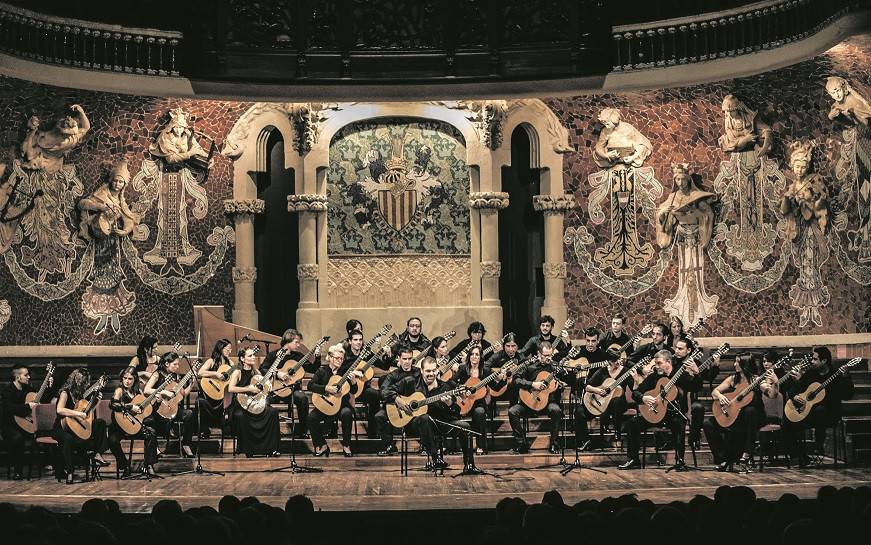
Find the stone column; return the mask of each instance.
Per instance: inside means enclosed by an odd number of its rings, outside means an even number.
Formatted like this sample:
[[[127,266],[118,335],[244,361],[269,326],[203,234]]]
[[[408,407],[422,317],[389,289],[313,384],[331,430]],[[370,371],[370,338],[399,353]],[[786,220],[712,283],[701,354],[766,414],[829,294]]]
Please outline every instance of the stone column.
[[[564,217],[566,210],[574,206],[573,195],[538,195],[533,197],[534,210],[543,212],[544,216],[545,260],[543,264],[543,273],[545,284],[545,297],[541,314],[551,314],[558,322],[565,319],[567,311],[565,300],[565,279],[567,275],[567,266],[564,260],[563,246],[564,230]]]
[[[254,283],[257,275],[254,258],[254,239],[253,218],[255,214],[262,214],[265,210],[265,201],[258,199],[246,199],[242,200],[224,200],[224,211],[234,222],[236,245],[236,265],[233,269],[232,273],[235,289],[235,302],[233,310],[233,322],[241,326],[258,329],[258,314],[254,300]]]
[[[318,286],[319,268],[317,260],[317,225],[318,215],[327,212],[327,201],[325,195],[310,194],[308,195],[288,195],[288,211],[292,213],[299,213],[299,242],[300,262],[297,268],[300,290],[300,309],[318,307]]]
[[[470,194],[470,209],[478,211],[480,218],[481,286],[482,304],[486,306],[490,305],[494,306],[499,305],[499,277],[501,273],[501,265],[499,261],[498,220],[498,211],[507,207],[509,203],[508,193],[500,192],[479,192]]]

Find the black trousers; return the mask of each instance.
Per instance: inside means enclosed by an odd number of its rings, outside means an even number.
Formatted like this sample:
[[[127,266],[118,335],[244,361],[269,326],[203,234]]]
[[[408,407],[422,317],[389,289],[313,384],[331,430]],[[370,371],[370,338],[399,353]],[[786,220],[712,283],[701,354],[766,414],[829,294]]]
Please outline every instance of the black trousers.
[[[24,465],[25,441],[34,439],[33,435],[26,432],[16,425],[2,428],[2,435],[7,445],[7,449],[9,453],[10,462],[13,467],[16,474],[21,474]]]
[[[351,441],[353,419],[352,408],[348,405],[343,405],[337,415],[327,415],[315,408],[308,414],[307,421],[313,445],[318,450],[326,443],[325,439],[324,426],[324,422],[333,422],[337,419],[341,422],[342,430],[342,437],[341,444],[346,447],[350,447]]]
[[[627,453],[630,460],[639,460],[641,433],[651,427],[655,427],[662,426],[667,428],[671,433],[675,446],[678,457],[683,460],[685,452],[685,446],[686,424],[683,416],[670,409],[663,420],[658,424],[651,424],[639,414],[628,421]]]
[[[727,428],[720,425],[712,415],[704,420],[704,431],[713,456],[715,464],[723,462],[736,462],[743,453],[752,454],[755,448],[759,428],[763,425],[764,415],[757,407],[749,405],[742,408],[735,422]]]
[[[134,435],[129,435],[116,425],[109,426],[108,439],[108,446],[115,458],[117,466],[120,470],[126,469],[128,465],[128,460],[121,445],[122,439],[141,439],[144,443],[144,463],[151,466],[157,462],[157,436],[153,428],[143,425],[138,433]]]
[[[104,420],[95,418],[92,423],[92,432],[90,438],[84,440],[73,434],[67,431],[58,422],[55,426],[52,432],[52,436],[58,443],[60,454],[60,465],[66,473],[74,473],[74,460],[73,455],[75,449],[81,447],[97,453],[104,451],[106,449],[107,437],[107,424]]]
[[[521,402],[511,406],[508,412],[512,432],[515,442],[523,441],[523,418],[529,416],[533,416],[541,414],[546,414],[550,420],[551,425],[550,434],[551,443],[557,443],[559,438],[560,430],[560,421],[563,416],[562,410],[558,404],[554,403],[549,403],[542,411],[538,412],[531,409]]]

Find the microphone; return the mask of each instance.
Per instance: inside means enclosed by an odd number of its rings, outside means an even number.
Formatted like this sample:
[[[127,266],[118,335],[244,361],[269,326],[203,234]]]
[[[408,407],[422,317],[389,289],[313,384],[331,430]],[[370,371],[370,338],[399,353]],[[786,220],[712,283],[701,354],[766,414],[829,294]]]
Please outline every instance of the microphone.
[[[189,351],[185,351],[183,355],[181,357],[188,360],[190,353]]]
[[[239,341],[239,342],[243,342],[250,341],[251,339],[250,334],[245,334]]]

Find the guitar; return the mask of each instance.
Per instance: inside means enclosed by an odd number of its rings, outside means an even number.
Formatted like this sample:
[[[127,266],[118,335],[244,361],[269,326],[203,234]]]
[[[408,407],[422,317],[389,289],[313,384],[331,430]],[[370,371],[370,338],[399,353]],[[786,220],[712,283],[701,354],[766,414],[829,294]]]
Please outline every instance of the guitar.
[[[690,361],[701,355],[701,351],[696,349],[687,359],[683,365],[677,370],[671,378],[665,377],[660,378],[652,389],[644,393],[644,396],[650,396],[655,398],[655,402],[653,406],[649,406],[645,403],[639,403],[638,410],[641,415],[651,424],[656,424],[662,421],[666,414],[668,404],[674,401],[678,394],[678,389],[674,387],[680,377],[686,370]]]
[[[465,358],[471,349],[479,345],[478,341],[472,341],[462,350],[452,358],[445,358],[445,362],[437,366],[437,377],[439,380],[446,381],[450,380],[453,376],[453,367],[460,361]]]
[[[171,420],[177,415],[180,401],[184,398],[183,392],[187,385],[195,376],[202,364],[202,361],[198,359],[194,363],[189,371],[180,379],[178,383],[173,386],[171,390],[173,397],[167,398],[161,396],[157,405],[157,413],[164,418]]]
[[[755,378],[744,389],[723,394],[727,401],[714,402],[712,406],[712,412],[715,419],[721,427],[726,428],[732,425],[737,419],[742,408],[750,403],[756,395],[754,391],[765,378],[765,373]],[[791,359],[792,353],[792,348],[788,353],[774,364],[772,369],[778,369]]]
[[[383,346],[377,352],[372,354],[366,362],[357,369],[363,374],[363,378],[358,378],[356,391],[353,394],[355,398],[359,398],[366,384],[374,378],[374,364],[377,359],[382,356],[384,352],[396,344],[399,339],[395,333],[388,338]]]
[[[583,395],[583,402],[588,412],[593,415],[598,416],[602,415],[607,409],[612,399],[623,395],[623,389],[621,385],[624,382],[631,376],[631,372],[647,364],[652,358],[652,356],[647,356],[640,360],[616,378],[607,377],[599,387],[605,389],[605,393],[601,395],[587,391]]]
[[[422,361],[430,351],[432,347],[431,341],[425,348],[419,351],[417,350],[413,350],[413,355],[412,366],[420,368],[421,364]],[[456,331],[450,331],[443,336],[444,341],[448,341],[456,336]],[[395,366],[390,368],[391,371],[396,369],[398,367]]]
[[[221,374],[221,378],[212,377],[202,378],[200,382],[200,388],[204,394],[215,401],[220,401],[224,399],[226,388],[229,383],[229,378],[232,372],[243,367],[243,364],[240,362],[234,365],[223,363],[215,371]],[[254,355],[260,352],[260,345],[253,347]]]
[[[305,374],[304,365],[308,363],[314,356],[317,350],[329,341],[330,336],[323,336],[299,361],[289,360],[282,362],[282,367],[277,370],[288,374],[287,378],[283,380],[276,378],[280,385],[274,389],[273,393],[280,397],[286,397],[292,393],[296,384],[300,383]]]
[[[684,332],[684,336],[692,340],[696,332],[702,327],[707,326],[706,322],[705,322],[704,318],[699,318],[697,322],[690,327]]]
[[[515,340],[515,336],[513,332],[510,332],[505,335],[502,338],[498,343],[492,344],[483,350],[481,356],[483,362],[486,357],[496,350],[501,350],[507,342],[513,341]]]
[[[650,324],[647,324],[634,336],[621,346],[616,343],[611,344],[606,350],[624,360],[628,358],[628,353],[637,341],[652,331],[654,325]]]
[[[530,390],[520,389],[519,393],[521,401],[534,411],[540,411],[546,407],[551,393],[555,391],[561,383],[555,377],[555,370],[549,372],[541,370],[532,382],[542,382],[545,387],[541,390]],[[557,363],[552,365],[554,369],[563,367],[567,367],[562,363],[576,357],[581,347],[573,347],[569,353],[564,359]]]
[[[717,359],[730,350],[730,343],[722,343],[718,348],[718,349],[711,353],[709,357],[701,364],[698,365],[698,374],[700,375],[710,367],[712,366]]]
[[[386,409],[388,419],[393,426],[399,428],[403,428],[415,417],[421,416],[428,412],[428,405],[440,400],[445,397],[455,397],[461,395],[465,388],[463,385],[452,390],[440,393],[427,398],[423,392],[415,392],[408,396],[398,396],[397,399],[401,399],[409,405],[410,413],[404,411],[400,411],[395,403],[387,404]]]
[[[575,320],[571,318],[567,318],[562,329],[556,340],[552,344],[554,350],[557,350],[557,346],[560,344],[566,343],[565,337],[568,333],[569,329],[575,324]]]
[[[828,378],[821,383],[817,382],[811,383],[804,392],[787,401],[784,407],[784,415],[792,422],[801,422],[811,411],[811,409],[825,398],[825,389],[829,385],[837,378],[839,374],[845,373],[849,368],[858,365],[862,360],[861,356],[850,360],[843,365]],[[796,403],[795,399],[799,399],[804,403]]]
[[[485,378],[469,377],[463,385],[471,395],[460,397],[457,402],[460,409],[460,414],[465,415],[469,413],[476,401],[485,397],[487,393],[489,383],[493,382],[499,376],[503,369],[507,372],[518,365],[515,361],[507,362],[500,370],[493,372]]]
[[[334,375],[330,377],[325,387],[332,386],[336,387],[337,393],[333,394],[325,393],[326,394],[312,393],[312,402],[316,408],[326,415],[331,416],[337,414],[341,407],[342,400],[345,395],[349,394],[352,384],[356,384],[354,374],[356,369],[359,365],[370,353],[369,348],[364,346],[356,359],[342,375]]]
[[[265,409],[267,402],[268,395],[271,391],[273,386],[273,379],[278,365],[282,360],[286,351],[284,348],[277,350],[275,359],[264,375],[254,375],[251,379],[249,386],[255,386],[260,390],[257,394],[241,393],[236,394],[237,401],[242,408],[253,414],[261,414]]]
[[[82,418],[70,416],[62,418],[62,424],[63,428],[85,441],[91,437],[94,414],[94,410],[98,401],[98,395],[94,395],[104,388],[108,380],[106,375],[102,375],[99,380],[86,391],[86,394],[90,395],[90,401],[85,397],[77,402],[72,410],[83,412],[86,416]]]
[[[799,375],[803,374],[812,363],[810,354],[806,354],[799,363],[793,366],[790,371],[778,379],[778,389],[790,378],[790,374],[794,371],[798,372]]]
[[[491,397],[499,397],[503,395],[507,392],[509,386],[513,381],[513,377],[518,373],[523,371],[528,366],[538,361],[538,354],[535,355],[523,362],[519,364],[519,354],[516,355],[502,364],[505,366],[514,363],[508,370],[506,374],[507,378],[506,383],[499,389],[490,388],[490,393]],[[494,368],[494,371],[501,369]]]
[[[55,371],[55,367],[53,363],[49,362],[46,368],[46,376],[37,392],[28,392],[25,397],[25,404],[34,403],[39,403],[48,385],[49,380]],[[24,431],[33,435],[36,430],[36,425],[32,418],[32,413],[24,417],[14,416],[15,423]]]
[[[142,427],[142,423],[151,413],[153,409],[153,404],[158,395],[174,381],[171,377],[167,377],[163,383],[157,387],[153,393],[147,396],[140,394],[136,395],[131,401],[131,407],[138,407],[140,412],[135,414],[132,410],[117,412],[113,412],[113,418],[115,422],[123,431],[129,435],[134,435],[138,434]]]

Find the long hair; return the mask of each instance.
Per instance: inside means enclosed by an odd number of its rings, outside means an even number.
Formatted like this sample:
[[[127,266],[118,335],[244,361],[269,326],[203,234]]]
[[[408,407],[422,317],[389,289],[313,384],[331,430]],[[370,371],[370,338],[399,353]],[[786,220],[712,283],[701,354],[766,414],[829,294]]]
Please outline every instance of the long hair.
[[[118,377],[120,388],[124,389],[123,382],[123,378],[126,374],[130,374],[134,377],[133,383],[129,392],[134,396],[140,393],[140,382],[137,376],[136,367],[130,366],[125,368],[119,373]]]
[[[74,402],[81,400],[90,380],[90,376],[89,371],[85,368],[76,368],[71,373],[64,384],[59,391],[67,391],[68,395],[72,400]]]
[[[467,358],[466,358],[468,367],[471,367],[471,356],[473,352],[477,351],[479,358],[478,364],[479,370],[483,365],[482,349],[480,345],[476,345],[468,351]]]
[[[138,366],[142,366],[143,368],[148,364],[146,352],[150,349],[157,343],[157,339],[154,338],[149,335],[145,335],[140,342],[138,346],[136,354],[138,361]]]
[[[736,361],[739,363],[741,370],[740,377],[736,371],[736,379],[740,379],[742,375],[746,382],[751,382],[758,373],[755,359],[752,353],[748,352],[743,352],[736,357]]]
[[[180,355],[174,351],[170,351],[161,356],[158,366],[161,373],[165,374],[169,374],[168,368],[168,364],[179,359]]]
[[[220,365],[229,362],[229,357],[225,359],[223,355],[223,351],[225,347],[231,344],[230,339],[222,338],[217,341],[211,355],[211,359],[215,362],[215,365]]]

